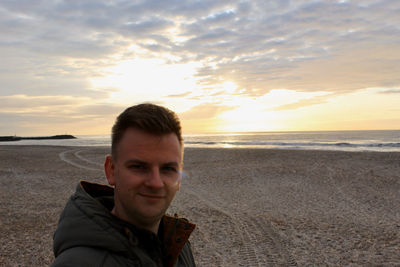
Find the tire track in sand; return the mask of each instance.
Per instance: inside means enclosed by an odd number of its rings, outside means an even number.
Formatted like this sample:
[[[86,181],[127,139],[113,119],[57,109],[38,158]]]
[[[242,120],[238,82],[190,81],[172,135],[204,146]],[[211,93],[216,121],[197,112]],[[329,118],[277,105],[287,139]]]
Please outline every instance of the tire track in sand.
[[[270,222],[261,217],[252,216],[243,211],[236,211],[230,212],[228,206],[216,198],[205,192],[201,192],[198,188],[191,188],[188,184],[184,187],[187,193],[194,196],[209,207],[229,217],[235,228],[235,233],[241,241],[241,245],[238,252],[238,266],[248,267],[281,266],[298,266],[295,260],[288,250],[287,242],[283,240],[273,228]]]
[[[374,208],[365,203],[357,199],[358,198],[351,193],[357,190],[349,190],[347,189],[353,187],[348,181],[340,186],[338,179],[335,175],[338,172],[331,167],[325,166],[328,171],[327,180],[331,185],[332,188],[337,190],[332,192],[331,198],[335,198],[335,195],[340,195],[339,199],[343,200],[342,206],[350,213],[355,217],[359,218],[360,216],[359,211],[362,217],[378,221],[382,219],[370,210]],[[372,187],[362,182],[358,182],[358,186],[363,188],[359,191],[366,192],[376,192],[375,196],[376,195],[381,195],[378,191]],[[392,222],[397,222],[397,218],[393,212],[393,214],[387,213],[385,218],[394,221]],[[362,176],[354,177],[350,180],[354,183],[362,178]],[[348,192],[345,192],[346,188]]]
[[[75,156],[83,161],[87,162],[87,163],[95,165],[100,167],[103,168],[103,164],[101,163],[96,162],[88,159],[82,156],[81,153],[85,151],[88,151],[86,150],[79,150],[74,153],[74,157]]]
[[[59,153],[59,158],[63,161],[78,168],[84,169],[87,170],[101,171],[103,169],[99,167],[102,165],[100,164],[87,159],[80,155],[81,151],[82,152],[86,150],[79,149],[79,150],[75,149],[73,150],[69,150]]]

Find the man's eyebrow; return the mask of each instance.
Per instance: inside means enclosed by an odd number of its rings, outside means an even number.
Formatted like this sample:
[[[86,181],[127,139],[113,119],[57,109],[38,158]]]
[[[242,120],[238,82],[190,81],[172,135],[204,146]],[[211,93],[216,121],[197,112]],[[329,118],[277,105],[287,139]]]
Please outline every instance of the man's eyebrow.
[[[172,162],[167,162],[161,165],[166,166],[174,166],[179,167],[179,163],[174,161]]]
[[[149,164],[148,162],[137,159],[132,159],[128,160],[124,163],[125,165],[134,164],[145,164],[145,165]],[[160,164],[163,166],[178,166],[180,165],[179,162],[173,161],[169,162],[167,162]]]
[[[124,164],[124,165],[137,164],[149,164],[146,162],[141,160],[135,159],[129,159],[131,160],[127,160]]]

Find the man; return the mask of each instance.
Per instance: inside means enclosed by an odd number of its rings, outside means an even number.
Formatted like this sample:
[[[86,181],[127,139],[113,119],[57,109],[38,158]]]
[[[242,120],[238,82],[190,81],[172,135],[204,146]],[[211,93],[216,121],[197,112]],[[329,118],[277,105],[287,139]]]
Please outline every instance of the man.
[[[56,257],[53,266],[195,266],[193,257],[188,239],[195,225],[182,218],[166,216],[165,213],[180,187],[183,163],[183,142],[180,123],[175,113],[163,107],[151,104],[141,104],[129,108],[119,115],[112,129],[112,141],[111,154],[106,157],[104,168],[109,186],[90,183],[82,181],[68,202],[60,218],[58,227],[54,235],[54,253]]]

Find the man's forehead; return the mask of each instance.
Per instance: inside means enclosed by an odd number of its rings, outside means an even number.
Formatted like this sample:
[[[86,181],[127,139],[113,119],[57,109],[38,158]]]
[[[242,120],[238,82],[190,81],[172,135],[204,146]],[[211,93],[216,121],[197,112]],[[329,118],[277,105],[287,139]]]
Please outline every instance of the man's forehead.
[[[147,144],[156,144],[169,143],[169,146],[173,147],[176,145],[181,149],[182,145],[179,139],[175,133],[157,134],[151,133],[141,130],[134,128],[128,128],[123,134],[118,146],[124,145],[131,144],[139,146],[144,146]]]
[[[128,128],[124,133],[120,141],[117,145],[116,154],[126,153],[138,156],[141,154],[145,155],[146,154],[155,153],[154,157],[158,154],[166,156],[179,158],[180,163],[183,159],[183,147],[175,133],[159,134],[154,134],[133,128]]]

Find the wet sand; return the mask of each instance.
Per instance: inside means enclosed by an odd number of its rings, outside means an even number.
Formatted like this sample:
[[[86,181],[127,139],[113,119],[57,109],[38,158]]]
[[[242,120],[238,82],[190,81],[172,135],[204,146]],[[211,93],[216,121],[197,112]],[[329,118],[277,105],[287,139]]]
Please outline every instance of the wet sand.
[[[196,223],[197,227],[191,238],[192,245],[198,266],[303,266],[308,265],[349,266],[400,266],[400,153],[305,151],[254,149],[210,149],[190,148],[185,150],[185,171],[187,176],[183,181],[182,187],[170,209],[171,214],[176,212]],[[0,266],[48,266],[52,261],[52,237],[60,213],[79,180],[87,180],[106,184],[102,169],[103,159],[109,148],[93,147],[17,146],[0,146],[0,240],[2,245],[0,252]]]

